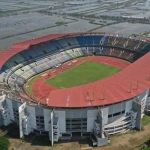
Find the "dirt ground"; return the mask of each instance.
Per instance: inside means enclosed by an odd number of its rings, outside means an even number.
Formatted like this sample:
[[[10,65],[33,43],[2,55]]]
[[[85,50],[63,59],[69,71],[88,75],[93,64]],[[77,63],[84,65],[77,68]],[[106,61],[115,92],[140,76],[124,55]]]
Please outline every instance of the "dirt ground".
[[[102,147],[97,147],[93,148],[88,146],[90,145],[86,144],[81,144],[81,145],[77,142],[67,142],[63,143],[55,144],[52,146],[40,146],[40,144],[38,143],[30,142],[26,142],[20,139],[16,138],[12,138],[8,137],[9,140],[11,144],[10,145],[9,150],[90,150],[88,149],[97,150],[138,150],[140,145],[141,145],[150,139],[150,123],[147,125],[146,125],[142,131],[129,131],[128,133],[117,135],[111,136],[111,143],[106,146]],[[1,136],[3,135],[7,136],[6,133],[8,131],[4,130],[0,130],[0,134]],[[42,138],[41,138],[42,140],[44,139]],[[31,140],[32,142],[32,139]]]
[[[79,146],[78,142],[66,143],[56,145],[58,144],[54,144],[52,147],[48,146],[41,146],[31,145],[31,143],[22,142],[21,140],[11,139],[10,140],[11,145],[9,149],[9,150],[13,150],[11,149],[14,148],[14,150],[80,150],[80,146]]]
[[[111,143],[107,146],[99,148],[95,148],[96,150],[100,149],[101,150],[136,150],[134,149],[138,150],[140,148],[137,148],[148,140],[150,139],[150,123],[147,125],[146,125],[142,131],[131,131],[128,133],[127,133],[120,135],[115,135],[111,137]]]

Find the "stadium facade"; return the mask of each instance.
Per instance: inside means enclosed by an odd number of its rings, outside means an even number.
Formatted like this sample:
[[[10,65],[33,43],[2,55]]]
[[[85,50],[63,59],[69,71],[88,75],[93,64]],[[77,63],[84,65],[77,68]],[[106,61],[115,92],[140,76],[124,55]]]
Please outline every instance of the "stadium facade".
[[[28,135],[32,132],[48,135],[53,145],[53,141],[71,139],[76,136],[79,136],[83,138],[91,135],[92,142],[100,146],[108,143],[109,139],[109,134],[122,133],[127,131],[130,129],[141,129],[141,118],[143,117],[145,110],[149,110],[150,100],[150,95],[149,91],[150,85],[150,70],[149,66],[150,62],[150,44],[148,39],[126,37],[118,35],[103,33],[73,33],[69,34],[56,34],[47,36],[16,44],[11,48],[0,53],[0,86],[1,90],[0,103],[0,126],[4,125],[6,126],[12,123],[18,124],[20,132],[20,138],[24,135]],[[24,90],[25,83],[31,78],[38,74],[55,67],[56,65],[61,64],[81,56],[88,56],[90,55],[113,57],[125,60],[131,63],[130,65],[115,75],[99,81],[78,87],[54,90],[50,93],[46,99],[46,104],[42,104],[37,102],[26,94]]]

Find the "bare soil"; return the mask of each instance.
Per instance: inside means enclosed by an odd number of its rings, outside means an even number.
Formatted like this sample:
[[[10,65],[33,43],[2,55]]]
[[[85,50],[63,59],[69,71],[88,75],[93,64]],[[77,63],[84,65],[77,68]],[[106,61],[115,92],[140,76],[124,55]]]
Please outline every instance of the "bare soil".
[[[10,145],[9,150],[87,150],[91,149],[96,150],[138,150],[141,145],[146,142],[150,139],[150,123],[146,125],[142,131],[129,131],[128,133],[116,135],[111,136],[111,143],[106,146],[100,147],[91,147],[86,143],[72,142],[67,142],[63,143],[55,144],[52,146],[50,146],[50,143],[46,145],[47,144],[41,146],[41,142],[33,142],[35,137],[33,136],[28,142],[20,139],[16,136],[16,138],[12,137],[9,136],[8,132],[12,132],[11,127],[6,128],[8,129],[2,128],[0,131],[0,136],[7,136],[11,144]],[[42,139],[41,141],[45,139],[41,138]],[[16,132],[15,129],[14,132]]]
[[[143,130],[139,131],[130,131],[129,133],[121,134],[117,136],[117,135],[112,136],[111,139],[111,143],[107,146],[99,148],[95,148],[95,149],[106,150],[130,150],[139,149],[138,147],[144,143],[148,140],[150,139],[150,123],[146,125]]]

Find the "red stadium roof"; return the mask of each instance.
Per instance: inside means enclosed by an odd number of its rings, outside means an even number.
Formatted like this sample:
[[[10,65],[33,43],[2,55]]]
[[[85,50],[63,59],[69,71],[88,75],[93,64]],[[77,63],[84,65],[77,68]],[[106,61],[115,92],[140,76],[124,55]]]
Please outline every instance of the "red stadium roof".
[[[100,106],[107,105],[120,102],[134,97],[142,93],[150,88],[150,52],[149,52],[141,58],[127,67],[123,70],[117,74],[114,75],[110,77],[96,82],[81,86],[70,88],[53,90],[48,96],[49,100],[49,101],[48,105],[54,107],[85,107]],[[34,39],[20,43],[16,44],[10,49],[4,51],[0,53],[0,68],[3,66],[6,61],[16,54],[26,49],[31,45],[33,45],[51,40],[65,36],[81,34],[81,33],[70,33],[68,34],[54,34]]]
[[[36,44],[52,40],[58,38],[62,37],[63,36],[65,35],[63,34],[54,34],[46,36],[38,38],[37,38],[27,41],[15,44],[12,48],[6,50],[1,52],[0,55],[0,69],[1,69],[5,62],[13,56],[20,52],[25,50],[27,49],[32,45],[36,45]]]
[[[150,66],[149,68],[150,62],[150,52],[132,64],[130,65],[120,72],[108,78],[92,83],[86,85],[70,88],[53,90],[49,95],[49,101],[48,105],[54,107],[85,107],[100,106],[112,104],[127,100],[132,98],[144,92],[150,88]]]
[[[45,36],[37,38],[22,42],[16,44],[11,48],[1,52],[0,55],[0,69],[1,69],[5,62],[13,56],[20,52],[25,50],[29,48],[31,45],[35,45],[40,43],[52,40],[63,37],[67,36],[83,34],[86,33],[86,34],[89,32],[78,32],[76,33],[59,34],[52,34]],[[100,32],[98,33],[105,34],[104,32]],[[92,32],[92,34],[98,34],[93,32]],[[90,35],[90,32],[89,33]]]

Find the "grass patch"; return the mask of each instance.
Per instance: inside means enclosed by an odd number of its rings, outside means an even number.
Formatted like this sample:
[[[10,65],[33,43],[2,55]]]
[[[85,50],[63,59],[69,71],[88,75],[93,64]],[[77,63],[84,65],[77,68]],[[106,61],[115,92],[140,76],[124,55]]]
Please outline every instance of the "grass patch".
[[[9,140],[5,137],[0,136],[0,150],[7,150],[10,144]]]
[[[60,74],[59,75],[47,80],[46,83],[59,88],[67,88],[75,86],[77,86],[90,83],[96,81],[110,76],[114,74],[115,74],[121,70],[122,69],[114,67],[107,65],[106,65],[91,61],[88,61],[66,71]]]
[[[37,76],[34,78],[30,80],[29,81],[27,84],[26,91],[30,96],[34,97],[33,92],[32,94],[32,89],[34,82],[40,78],[42,76],[40,75],[38,76]]]
[[[150,116],[149,116],[145,114],[142,119],[142,125],[147,125],[150,121]]]

